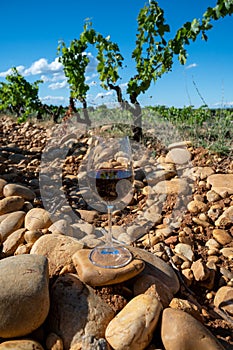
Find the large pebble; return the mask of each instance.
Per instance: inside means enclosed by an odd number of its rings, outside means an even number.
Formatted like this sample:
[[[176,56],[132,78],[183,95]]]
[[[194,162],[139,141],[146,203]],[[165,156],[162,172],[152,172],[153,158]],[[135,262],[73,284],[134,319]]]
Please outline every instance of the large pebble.
[[[217,193],[224,198],[225,197],[228,195],[233,194],[233,174],[212,174],[214,175],[210,175],[207,179],[207,183],[212,186],[212,189]]]
[[[32,230],[43,229],[48,228],[52,223],[49,214],[45,209],[41,208],[34,208],[27,212],[27,213],[25,217],[25,226],[27,229],[28,230]]]
[[[15,211],[21,210],[24,204],[24,200],[22,197],[18,196],[9,196],[11,197],[2,198],[4,199],[0,200],[0,215],[1,215]]]
[[[5,197],[14,196],[20,196],[24,198],[26,200],[32,201],[36,196],[34,192],[25,186],[19,185],[20,184],[15,184],[11,183],[13,184],[8,184],[4,186],[3,190],[3,194]]]
[[[233,241],[233,237],[225,230],[221,229],[213,229],[213,236],[216,241],[222,245],[225,245]]]
[[[49,317],[49,325],[50,331],[55,333],[62,338],[64,345],[64,350],[68,350],[73,347],[75,349],[81,349],[82,341],[82,337],[89,335],[98,338],[104,337],[105,330],[108,324],[114,316],[114,312],[110,306],[105,303],[102,299],[95,294],[92,288],[84,284],[78,279],[77,275],[71,274],[67,274],[59,277],[52,287],[51,292],[51,305]]]
[[[220,226],[225,226],[229,224],[232,224],[233,222],[233,206],[232,206],[228,208],[223,212],[223,213],[215,222],[215,226],[219,227]]]
[[[125,266],[118,268],[104,268],[93,265],[89,259],[89,255],[91,250],[87,249],[81,249],[74,254],[72,259],[78,274],[79,278],[85,283],[92,286],[100,286],[112,284],[116,284],[130,279],[134,277],[140,273],[144,269],[145,265],[143,261],[138,259],[134,259]]]
[[[175,178],[168,181],[169,180],[162,181],[157,184],[154,187],[153,185],[153,190],[158,194],[188,194],[189,190],[189,187],[187,182],[185,179],[181,179]]]
[[[44,350],[44,349],[41,344],[40,344],[36,341],[28,339],[20,339],[18,340],[12,340],[6,341],[0,344],[0,350]]]
[[[106,329],[105,336],[107,340],[114,350],[143,350],[148,346],[153,336],[153,333],[156,327],[162,309],[162,305],[155,296],[144,294],[140,294],[134,298],[119,312],[115,318],[111,320]]]
[[[7,214],[4,216],[4,220],[0,223],[0,234],[3,242],[5,241],[10,234],[22,227],[22,226],[24,222],[25,212],[23,211],[18,211]]]
[[[186,312],[176,309],[168,308],[163,311],[162,320],[162,327],[161,331],[162,341],[164,346],[166,350],[224,350],[224,349],[214,336],[210,333],[208,329],[203,326],[202,323],[197,320]]]
[[[60,273],[60,272],[65,265],[71,264],[71,258],[74,253],[79,249],[83,248],[83,244],[71,237],[58,234],[47,234],[40,237],[34,244],[31,250],[30,254],[35,254],[42,255],[47,257],[49,262],[49,276],[51,277]]]
[[[157,279],[162,281],[168,288],[173,294],[177,293],[180,287],[179,281],[177,276],[171,266],[155,255],[145,250],[144,250],[137,248],[129,247],[130,251],[133,253],[134,257],[138,259],[142,259],[146,264],[145,268],[142,272],[142,274],[148,274],[156,277]]]
[[[172,148],[168,153],[166,157],[166,162],[169,162],[181,165],[189,162],[191,158],[191,154],[187,149],[183,148]]]
[[[3,245],[3,251],[6,255],[7,256],[13,255],[19,245],[24,243],[24,234],[26,229],[24,228],[22,228],[15,231],[11,234],[8,237],[4,242]]]
[[[49,298],[48,275],[48,263],[45,257],[37,255],[30,255],[20,255],[6,258],[0,261],[0,321],[0,337],[5,338],[10,338],[23,336],[29,334],[43,324],[48,314],[50,301]]]
[[[0,198],[3,197],[3,189],[4,187],[7,183],[7,181],[1,178],[0,179]]]
[[[175,252],[185,259],[190,260],[188,261],[193,261],[194,259],[194,254],[192,248],[189,244],[182,243],[178,243],[175,247]]]
[[[233,316],[233,288],[229,286],[222,286],[217,292],[214,299],[214,305],[227,312],[232,316]]]

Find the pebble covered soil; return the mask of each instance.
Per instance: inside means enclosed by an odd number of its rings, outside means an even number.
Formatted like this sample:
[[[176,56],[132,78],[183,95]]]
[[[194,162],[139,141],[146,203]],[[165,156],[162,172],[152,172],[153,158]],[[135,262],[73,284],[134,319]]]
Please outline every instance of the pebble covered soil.
[[[77,132],[77,128],[67,132],[67,125],[52,125],[30,121],[19,125],[11,117],[1,116],[0,125],[0,349],[43,350],[111,350],[198,350],[233,349],[233,161],[231,157],[220,156],[200,147],[196,149],[188,140],[163,146],[159,140],[146,134],[143,145],[133,143],[134,171],[134,196],[126,206],[113,213],[113,233],[114,239],[127,245],[133,256],[132,262],[120,269],[103,269],[92,265],[88,258],[90,249],[103,242],[103,233],[108,224],[106,213],[96,210],[86,190],[86,170],[83,166],[94,130]],[[101,127],[106,131],[110,126]]]

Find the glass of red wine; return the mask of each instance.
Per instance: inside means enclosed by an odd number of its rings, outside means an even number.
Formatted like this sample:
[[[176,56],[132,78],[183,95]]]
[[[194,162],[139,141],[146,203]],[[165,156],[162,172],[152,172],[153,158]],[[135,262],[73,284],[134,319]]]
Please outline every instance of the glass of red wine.
[[[105,231],[105,244],[100,246],[96,246],[91,252],[89,257],[91,262],[95,265],[106,268],[118,268],[126,265],[132,260],[132,255],[128,249],[123,245],[114,242],[112,235],[112,214],[114,210],[122,210],[131,201],[133,194],[133,182],[134,178],[133,173],[132,155],[130,142],[128,136],[124,137],[110,137],[106,138],[98,137],[95,140],[94,145],[89,149],[88,158],[87,172],[89,187],[92,193],[95,204],[95,208],[98,208],[98,204],[101,204],[99,208],[104,208],[108,215],[108,230]]]

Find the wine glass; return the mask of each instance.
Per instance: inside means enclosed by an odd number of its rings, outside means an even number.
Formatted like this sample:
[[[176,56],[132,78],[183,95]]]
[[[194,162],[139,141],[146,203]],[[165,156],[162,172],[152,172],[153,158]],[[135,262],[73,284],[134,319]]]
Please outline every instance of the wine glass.
[[[91,252],[89,257],[91,262],[95,265],[106,268],[118,268],[126,265],[131,261],[132,255],[126,247],[120,244],[113,243],[112,232],[112,214],[114,210],[121,210],[131,201],[133,194],[133,169],[131,148],[129,138],[127,137],[96,137],[94,143],[90,149],[88,154],[87,173],[89,188],[93,196],[94,207],[101,211],[106,211],[108,214],[108,231],[105,230],[105,244],[94,248]]]

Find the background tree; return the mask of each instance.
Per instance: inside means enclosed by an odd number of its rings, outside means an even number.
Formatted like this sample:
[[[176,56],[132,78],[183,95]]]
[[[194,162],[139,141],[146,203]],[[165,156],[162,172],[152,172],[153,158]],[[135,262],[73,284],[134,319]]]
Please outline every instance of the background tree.
[[[69,48],[63,43],[58,47],[61,54],[60,60],[64,66],[64,71],[71,89],[71,97],[76,98],[82,103],[86,110],[86,95],[89,87],[85,82],[85,73],[89,60],[88,56],[86,52],[88,45],[93,45],[97,50],[97,57],[98,63],[97,68],[101,85],[105,89],[112,89],[116,91],[118,101],[123,108],[131,111],[134,119],[134,138],[138,140],[142,137],[141,116],[141,108],[138,98],[141,93],[145,93],[149,88],[152,82],[155,82],[166,73],[171,71],[174,61],[174,56],[177,56],[181,64],[185,64],[187,57],[186,47],[200,35],[203,40],[207,40],[206,32],[212,28],[212,21],[217,20],[233,13],[233,0],[218,0],[215,7],[207,9],[204,13],[201,20],[195,18],[191,22],[187,22],[178,30],[173,38],[167,39],[170,29],[169,25],[166,23],[163,9],[159,5],[157,1],[152,0],[140,10],[137,20],[138,26],[137,30],[135,48],[132,53],[132,58],[135,62],[135,75],[129,79],[127,86],[127,93],[129,97],[129,101],[123,99],[122,91],[120,87],[117,83],[120,77],[118,72],[122,65],[123,61],[123,57],[120,52],[118,45],[110,40],[110,36],[106,37],[97,32],[91,27],[91,23],[85,23],[84,29],[79,38],[72,41]]]
[[[12,68],[12,73],[7,76],[6,77],[7,82],[0,82],[0,110],[4,111],[9,109],[11,113],[15,113],[18,118],[18,121],[22,122],[26,120],[29,114],[39,109],[41,105],[38,95],[39,83],[42,83],[44,81],[38,80],[31,84],[21,75],[18,72],[16,68]]]

